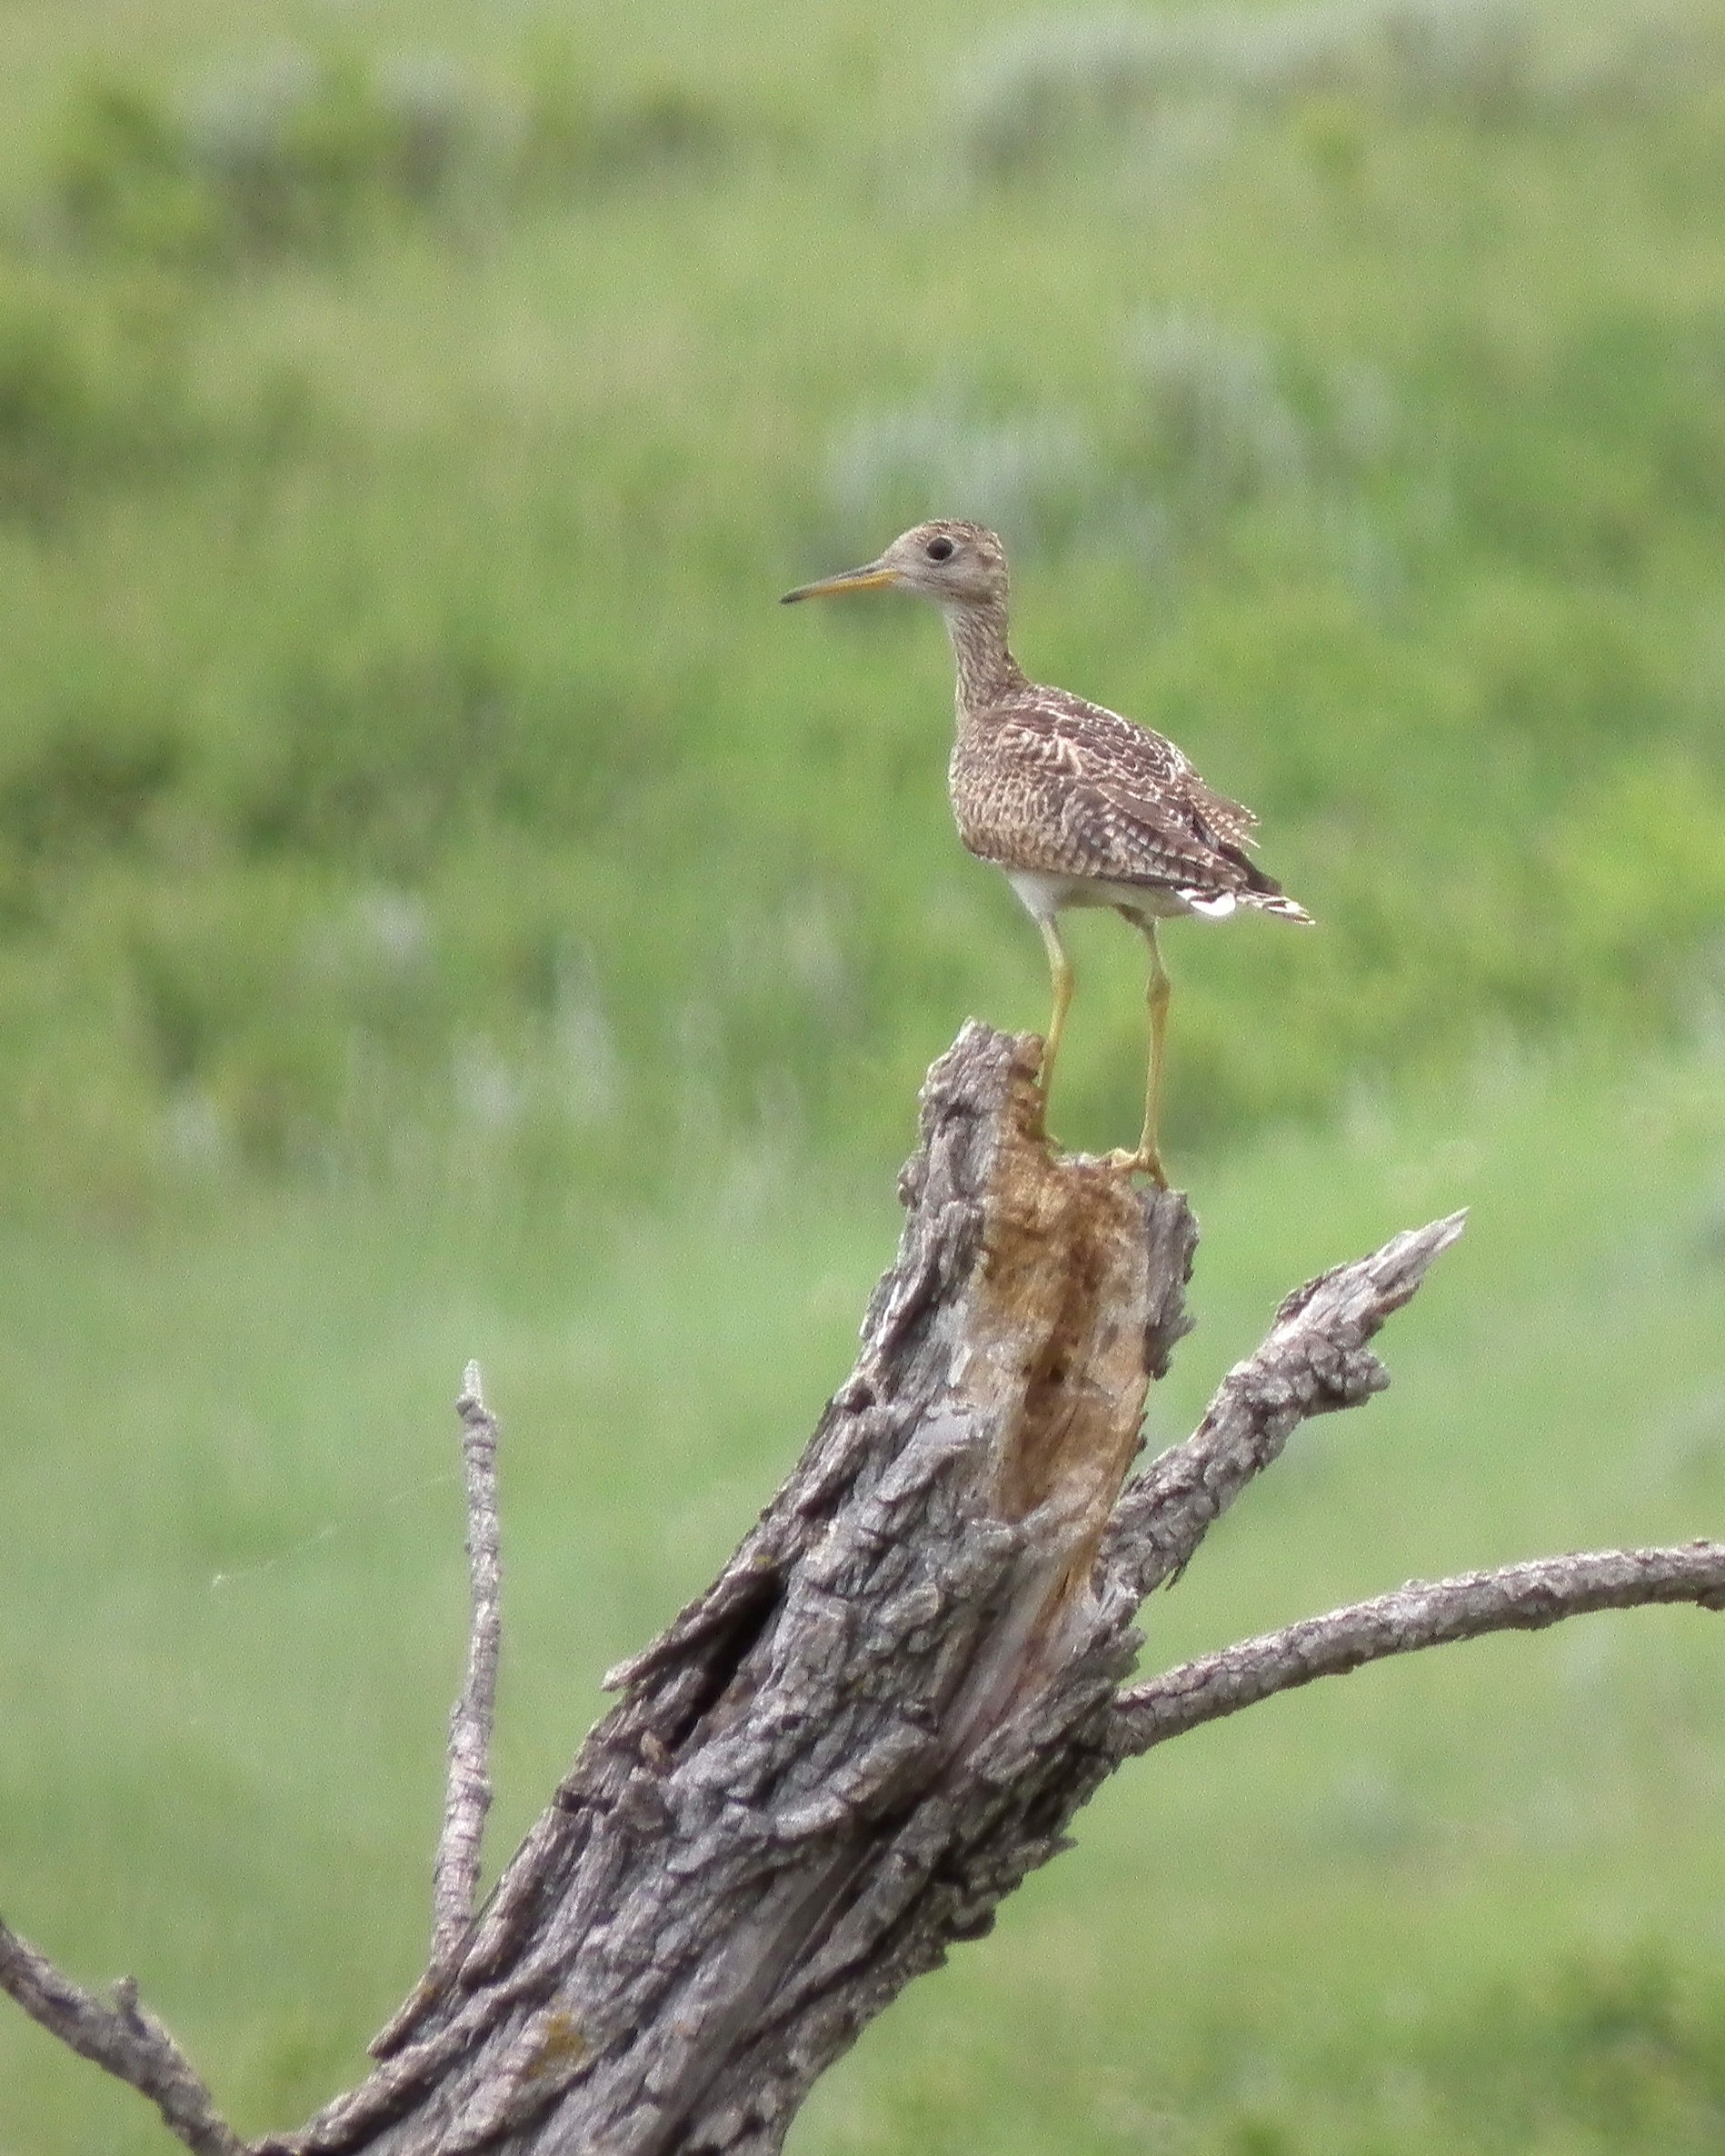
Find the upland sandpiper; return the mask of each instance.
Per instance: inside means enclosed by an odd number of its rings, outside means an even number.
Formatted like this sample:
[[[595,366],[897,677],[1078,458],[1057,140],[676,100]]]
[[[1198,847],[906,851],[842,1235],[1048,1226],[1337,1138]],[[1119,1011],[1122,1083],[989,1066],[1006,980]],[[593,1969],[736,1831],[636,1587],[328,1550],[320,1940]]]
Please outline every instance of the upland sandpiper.
[[[1072,907],[1111,907],[1139,927],[1148,942],[1150,1041],[1144,1126],[1138,1148],[1109,1158],[1166,1186],[1158,1138],[1164,1037],[1170,983],[1158,944],[1157,922],[1175,916],[1222,919],[1242,907],[1310,925],[1311,917],[1247,857],[1258,819],[1241,804],[1209,788],[1180,749],[1161,735],[1065,691],[1029,682],[1008,649],[1008,573],[1003,549],[995,533],[971,523],[938,520],[908,530],[872,563],[787,593],[784,603],[895,586],[932,599],[942,612],[957,664],[956,735],[948,777],[960,837],[972,853],[1001,867],[1042,933],[1054,996],[1040,1073],[1044,1111],[1073,989],[1073,972],[1059,932],[1059,913]]]

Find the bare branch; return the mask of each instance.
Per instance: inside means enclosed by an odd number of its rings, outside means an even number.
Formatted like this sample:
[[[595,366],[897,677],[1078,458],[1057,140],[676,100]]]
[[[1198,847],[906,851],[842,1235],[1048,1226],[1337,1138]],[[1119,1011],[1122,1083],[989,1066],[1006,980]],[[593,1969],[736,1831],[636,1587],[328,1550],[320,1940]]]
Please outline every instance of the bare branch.
[[[1313,1618],[1189,1662],[1120,1695],[1114,1722],[1119,1757],[1142,1752],[1201,1725],[1324,1676],[1346,1673],[1371,1661],[1511,1629],[1533,1631],[1583,1613],[1661,1603],[1692,1602],[1710,1610],[1725,1610],[1725,1545],[1700,1541],[1685,1546],[1566,1555],[1430,1582],[1413,1582],[1391,1592]]]
[[[432,1948],[427,1971],[414,1991],[367,2048],[380,2061],[399,2049],[444,1981],[465,1939],[474,1914],[484,1823],[492,1800],[489,1758],[501,1642],[501,1565],[496,1462],[499,1426],[484,1402],[480,1365],[467,1362],[457,1406],[463,1423],[463,1454],[469,1522],[465,1546],[469,1557],[472,1609],[465,1685],[451,1713],[444,1815],[434,1867]]]
[[[489,1752],[494,1719],[501,1632],[501,1567],[497,1502],[497,1422],[484,1402],[479,1365],[468,1362],[457,1407],[463,1422],[463,1451],[469,1522],[466,1548],[470,1562],[472,1616],[465,1685],[451,1716],[445,1812],[434,1873],[433,1967],[446,1962],[459,1944],[474,1913],[484,1822],[492,1801]]]
[[[68,1978],[35,1949],[0,1921],[0,1985],[31,2017],[80,2055],[98,2064],[155,2102],[170,2131],[199,2156],[244,2156],[244,2145],[220,2117],[210,2092],[163,2023],[139,2001],[135,1981],[128,1976],[115,1982],[113,2006]]]
[[[1261,1347],[1228,1372],[1194,1434],[1162,1454],[1124,1491],[1112,1522],[1102,1558],[1115,1583],[1137,1599],[1180,1574],[1211,1525],[1252,1478],[1278,1457],[1292,1430],[1308,1417],[1360,1404],[1389,1383],[1388,1374],[1367,1345],[1387,1318],[1414,1295],[1432,1262],[1459,1238],[1466,1223],[1463,1212],[1399,1234],[1367,1258],[1331,1269],[1285,1297]]]

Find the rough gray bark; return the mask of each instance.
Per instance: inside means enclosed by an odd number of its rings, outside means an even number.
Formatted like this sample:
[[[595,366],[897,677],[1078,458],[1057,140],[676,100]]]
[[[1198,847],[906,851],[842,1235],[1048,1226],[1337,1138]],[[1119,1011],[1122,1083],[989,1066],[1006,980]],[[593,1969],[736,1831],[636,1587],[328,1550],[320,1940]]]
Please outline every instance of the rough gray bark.
[[[374,2045],[375,2071],[299,2131],[256,2144],[257,2156],[453,2156],[464,2150],[563,2156],[772,2156],[813,2081],[910,1981],[990,1927],[999,1901],[1062,1846],[1073,1813],[1127,1755],[1273,1692],[1385,1653],[1600,1607],[1685,1598],[1716,1607],[1725,1585],[1725,1548],[1565,1559],[1411,1590],[1231,1650],[1127,1692],[1142,1596],[1182,1570],[1211,1525],[1307,1416],[1361,1402],[1387,1381],[1368,1343],[1461,1229],[1459,1216],[1404,1235],[1289,1296],[1260,1350],[1228,1375],[1199,1430],[1128,1483],[1146,1394],[1187,1325],[1182,1303],[1196,1229],[1179,1194],[1139,1190],[1102,1162],[1051,1158],[1034,1132],[1037,1043],[971,1025],[929,1076],[900,1253],[869,1304],[859,1359],[792,1474],[712,1587],[608,1682],[620,1693],[479,1914],[444,1930],[427,1977]]]

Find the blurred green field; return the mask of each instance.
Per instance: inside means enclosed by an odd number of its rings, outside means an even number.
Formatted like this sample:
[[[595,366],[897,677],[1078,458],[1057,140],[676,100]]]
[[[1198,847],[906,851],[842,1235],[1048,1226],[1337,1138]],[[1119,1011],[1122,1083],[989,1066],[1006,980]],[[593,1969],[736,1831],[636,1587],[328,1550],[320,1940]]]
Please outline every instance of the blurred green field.
[[[0,0],[0,1322],[16,1382],[0,1475],[0,1911],[87,1976],[134,1968],[245,2128],[292,2121],[338,2086],[415,1971],[464,1599],[449,1395],[474,1352],[505,1415],[509,1634],[495,1858],[529,1821],[597,1704],[596,1674],[667,1616],[750,1520],[846,1364],[922,1070],[966,1014],[1041,1024],[1042,959],[1009,892],[958,850],[943,796],[950,664],[935,622],[896,603],[786,616],[773,598],[932,510],[998,522],[1012,546],[1026,665],[1165,728],[1264,817],[1266,860],[1322,925],[1175,931],[1169,1149],[1206,1223],[1195,1336],[1154,1410],[1152,1437],[1176,1435],[1293,1279],[1461,1202],[1474,1226],[1389,1343],[1396,1392],[1311,1432],[1152,1618],[1167,1658],[1414,1573],[1725,1522],[1725,6],[1331,0],[1296,9],[957,7],[519,5]],[[1136,2150],[1178,2156],[1699,2156],[1725,2145],[1725,1697],[1717,1624],[1660,1612],[1371,1672],[1183,1741],[1103,1794],[1067,1857],[831,2077],[799,2130],[802,2156]],[[1097,920],[1074,933],[1082,976],[1058,1127],[1089,1145],[1135,1131],[1143,1027],[1137,941]],[[165,2147],[141,2105],[0,2015],[0,2156]]]
[[[935,624],[905,603],[791,619],[773,598],[934,506],[998,519],[1019,561],[1019,649],[1032,667],[1163,725],[1265,817],[1267,859],[1327,929],[1295,944],[1262,923],[1179,945],[1177,1144],[1332,1105],[1361,1071],[1466,1062],[1484,1031],[1691,1033],[1719,1009],[1725,783],[1719,525],[1725,503],[1725,16],[1700,2],[1660,16],[1517,9],[1511,0],[1351,0],[1171,51],[1143,41],[1165,17],[1057,15],[1032,36],[1004,9],[781,10],[483,15],[446,6],[248,9],[244,30],[197,4],[65,10],[10,0],[0,287],[0,1073],[19,1178],[110,1212],[233,1169],[393,1174],[465,1142],[514,1173],[659,1187],[641,1139],[704,1153],[716,1129],[888,1160],[906,1091],[967,1010],[1038,1023],[1042,963],[1011,896],[954,846],[943,798],[950,664]],[[1136,951],[1100,923],[1069,1069],[1074,1131],[1113,1136],[1136,1096]]]

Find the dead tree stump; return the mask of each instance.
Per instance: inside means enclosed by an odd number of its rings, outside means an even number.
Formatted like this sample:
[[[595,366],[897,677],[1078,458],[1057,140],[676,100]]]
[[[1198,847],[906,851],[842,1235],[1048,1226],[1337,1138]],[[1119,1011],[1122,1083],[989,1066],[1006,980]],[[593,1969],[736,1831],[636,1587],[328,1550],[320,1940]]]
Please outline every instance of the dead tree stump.
[[[433,1969],[374,2046],[374,2071],[301,2131],[256,2143],[257,2156],[449,2156],[482,2149],[513,2156],[771,2156],[816,2078],[910,1981],[990,1928],[999,1901],[1062,1847],[1074,1813],[1125,1757],[1282,1688],[1408,1648],[1633,1602],[1725,1599],[1725,1548],[1708,1544],[1551,1561],[1399,1592],[1234,1648],[1129,1691],[1143,1596],[1184,1568],[1208,1528],[1305,1416],[1359,1403],[1388,1382],[1367,1343],[1461,1229],[1460,1216],[1405,1235],[1291,1294],[1259,1352],[1229,1374],[1199,1430],[1129,1482],[1146,1395],[1188,1323],[1182,1303],[1197,1230],[1182,1195],[1143,1190],[1100,1161],[1054,1157],[1035,1133],[1037,1043],[970,1025],[928,1078],[899,1252],[868,1306],[857,1366],[830,1403],[799,1464],[712,1587],[608,1682],[619,1693],[484,1908],[467,1922],[441,1887]],[[229,2156],[239,2148],[167,2035],[129,2000],[137,2035],[128,2062],[119,2011],[79,1991],[0,1927],[0,1979],[33,2012],[155,2099],[187,2144]],[[453,1741],[447,1880],[471,1877],[490,1706],[469,1683]],[[475,1512],[475,1606],[495,1628],[495,1537]],[[495,1435],[471,1376],[464,1409],[483,1466]]]

